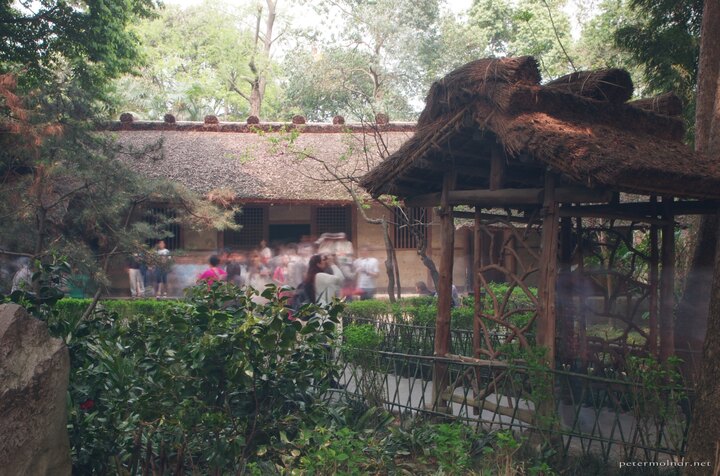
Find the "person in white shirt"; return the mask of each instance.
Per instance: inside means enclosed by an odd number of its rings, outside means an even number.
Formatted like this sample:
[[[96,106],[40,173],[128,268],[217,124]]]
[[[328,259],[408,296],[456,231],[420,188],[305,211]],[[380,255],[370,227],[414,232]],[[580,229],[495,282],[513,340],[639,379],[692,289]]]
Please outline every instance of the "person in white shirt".
[[[328,305],[335,297],[339,297],[343,282],[345,277],[341,270],[335,263],[332,255],[318,255],[311,256],[308,267],[308,272],[304,280],[305,286],[314,302],[319,305]]]
[[[359,252],[359,258],[354,261],[353,266],[354,272],[357,278],[357,288],[361,289],[360,300],[374,299],[377,289],[376,279],[379,274],[379,264],[376,258],[369,256],[369,248],[366,246],[362,246]]]

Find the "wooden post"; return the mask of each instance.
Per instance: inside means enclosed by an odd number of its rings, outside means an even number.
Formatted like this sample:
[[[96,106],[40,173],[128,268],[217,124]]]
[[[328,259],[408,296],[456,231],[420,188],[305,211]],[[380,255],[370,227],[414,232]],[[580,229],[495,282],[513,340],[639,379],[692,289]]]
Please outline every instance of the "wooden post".
[[[650,250],[649,271],[648,275],[649,283],[649,319],[648,350],[651,355],[658,358],[658,287],[659,275],[658,270],[659,258],[658,235],[658,225],[652,224],[649,231]],[[650,199],[651,203],[657,203],[657,197],[653,196]]]
[[[537,344],[547,349],[546,362],[550,369],[555,369],[556,346],[555,342],[556,322],[556,296],[558,229],[558,204],[555,200],[554,192],[555,186],[555,179],[551,172],[545,171],[545,186],[543,206],[544,215],[542,224],[541,251],[539,266],[538,313],[537,336]]]
[[[434,347],[434,355],[443,357],[450,352],[450,325],[452,301],[452,287],[454,251],[454,239],[455,231],[452,206],[448,204],[448,193],[455,187],[455,171],[448,171],[444,176],[440,210],[441,245],[438,290],[438,306]],[[447,406],[446,400],[442,398],[442,392],[448,387],[448,379],[447,364],[436,363],[434,367],[433,384],[433,408],[439,411]]]
[[[562,348],[558,349],[558,355],[562,363],[571,362],[577,354],[578,347],[576,339],[575,326],[574,290],[571,273],[572,247],[572,218],[563,216],[560,220],[560,246],[558,288],[558,307],[557,312],[560,323],[559,331]]]
[[[674,218],[672,206],[673,197],[662,197],[662,218],[669,222],[662,227],[661,269],[660,284],[660,358],[663,362],[674,353],[675,346],[674,341],[674,291],[675,257]]]
[[[577,317],[578,327],[577,332],[579,344],[579,357],[582,370],[586,368],[588,360],[587,329],[585,300],[583,295],[578,295],[577,298],[578,305],[577,310]],[[577,275],[582,278],[584,275],[584,256],[582,239],[583,235],[583,226],[582,217],[576,217],[576,232],[578,239],[577,251],[578,255],[576,259],[577,261]]]
[[[474,251],[472,268],[473,278],[474,309],[473,328],[473,355],[476,359],[481,357],[482,333],[481,322],[483,307],[482,297],[483,291],[480,278],[481,256],[480,249],[482,245],[481,232],[480,226],[482,211],[481,207],[475,207],[473,246]],[[480,367],[475,367],[474,373],[476,384],[473,388],[473,392],[476,402],[479,397],[478,392],[483,387],[481,382],[482,374]],[[479,407],[473,407],[473,415],[480,415],[481,411]]]
[[[493,144],[491,151],[490,171],[489,180],[489,190],[497,190],[503,188],[505,180],[505,172],[506,172],[504,151],[499,144]]]
[[[479,251],[482,243],[480,226],[482,209],[477,206],[475,210],[474,231],[474,240],[473,245],[474,251],[472,268],[473,272],[474,313],[473,326],[473,356],[479,359],[481,355],[480,351],[482,338],[482,330],[480,324],[483,304],[481,300],[482,292],[481,280],[479,279],[481,263],[481,254]]]

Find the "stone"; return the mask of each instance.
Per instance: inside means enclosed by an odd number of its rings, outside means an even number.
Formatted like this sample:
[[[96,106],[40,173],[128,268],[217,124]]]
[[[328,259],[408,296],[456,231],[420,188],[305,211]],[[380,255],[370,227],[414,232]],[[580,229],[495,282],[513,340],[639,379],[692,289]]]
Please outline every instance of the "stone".
[[[23,308],[15,304],[0,305],[0,469],[1,474],[34,476],[51,475],[70,475],[72,466],[67,426],[66,402],[70,368],[69,352],[62,340],[51,337],[45,323],[28,315]]]

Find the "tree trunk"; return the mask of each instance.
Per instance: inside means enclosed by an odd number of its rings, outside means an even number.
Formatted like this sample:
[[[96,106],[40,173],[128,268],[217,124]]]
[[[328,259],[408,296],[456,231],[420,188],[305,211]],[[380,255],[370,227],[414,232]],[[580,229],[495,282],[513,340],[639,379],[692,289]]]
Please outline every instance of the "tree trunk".
[[[276,17],[277,3],[278,0],[266,0],[267,10],[267,14],[264,31],[262,35],[260,33],[260,27],[263,10],[262,8],[258,8],[256,28],[254,41],[255,45],[255,50],[250,60],[249,65],[250,69],[253,74],[249,99],[250,111],[250,115],[260,117],[267,82],[266,67],[264,64],[258,65],[257,60],[259,54],[261,54],[263,63],[268,62],[273,41],[273,30]],[[262,41],[262,49],[260,52],[258,45]]]
[[[388,281],[387,291],[390,302],[396,302],[395,289],[396,283],[395,276],[396,278],[395,270],[394,249],[389,234],[389,228],[387,220],[383,218],[382,221],[382,226],[386,251],[386,260],[385,262]]]
[[[717,456],[720,440],[720,371],[720,255],[715,253],[715,265],[706,335],[703,350],[703,358],[700,378],[697,385],[697,394],[689,437],[689,445],[687,460],[691,462],[710,462],[713,472],[706,468],[686,468],[686,474],[716,474],[720,465]],[[698,80],[698,90],[696,114],[696,149],[720,161],[720,90],[720,44],[717,40],[720,34],[720,0],[707,0],[704,6]]]

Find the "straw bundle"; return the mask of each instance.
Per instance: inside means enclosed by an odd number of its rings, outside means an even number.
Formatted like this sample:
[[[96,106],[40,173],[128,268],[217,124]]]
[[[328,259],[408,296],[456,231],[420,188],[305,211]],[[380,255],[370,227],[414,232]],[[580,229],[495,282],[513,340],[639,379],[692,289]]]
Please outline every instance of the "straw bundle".
[[[678,116],[682,115],[683,109],[683,105],[681,99],[672,92],[670,92],[650,98],[645,98],[629,102],[628,104],[632,106],[659,114],[669,116]]]
[[[505,84],[540,84],[540,75],[536,60],[528,55],[523,57],[498,59],[494,58],[477,60],[460,67],[432,85],[426,99],[426,106],[418,120],[418,126],[422,126],[430,123],[453,110],[457,110],[471,101],[482,95],[487,94],[487,89],[498,83]]]
[[[561,77],[546,84],[545,87],[549,89],[554,89],[601,101],[605,101],[613,103],[624,103],[632,97],[633,87],[632,81],[628,72],[621,69],[604,69],[600,70],[575,72]]]

